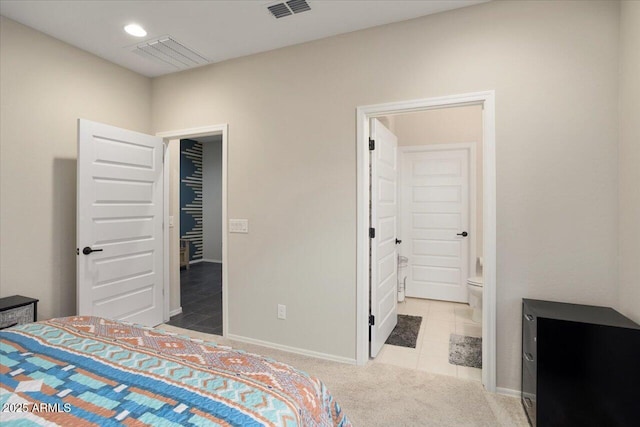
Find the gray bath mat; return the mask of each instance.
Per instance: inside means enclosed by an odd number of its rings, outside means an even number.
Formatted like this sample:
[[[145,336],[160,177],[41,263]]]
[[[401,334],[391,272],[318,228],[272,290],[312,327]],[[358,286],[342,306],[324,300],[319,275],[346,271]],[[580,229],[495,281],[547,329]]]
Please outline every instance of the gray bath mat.
[[[450,334],[449,353],[449,363],[457,365],[478,368],[482,368],[482,339],[480,338]]]
[[[416,348],[417,339],[420,328],[422,317],[420,316],[398,315],[398,323],[386,341],[386,344],[412,348]]]

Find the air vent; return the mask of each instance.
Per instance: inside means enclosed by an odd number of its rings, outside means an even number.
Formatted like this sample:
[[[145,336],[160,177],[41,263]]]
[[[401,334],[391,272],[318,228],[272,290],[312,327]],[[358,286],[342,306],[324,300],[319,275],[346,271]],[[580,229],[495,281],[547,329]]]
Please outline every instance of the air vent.
[[[164,36],[159,38],[136,45],[133,49],[134,52],[157,63],[171,66],[176,69],[186,69],[210,63],[206,58],[193,50],[187,47],[170,36]]]
[[[304,0],[290,0],[286,2],[286,3],[293,13],[298,13],[310,10],[311,9],[308,3]]]
[[[289,1],[280,3],[276,3],[271,5],[267,7],[271,14],[276,18],[280,18],[291,15],[311,10],[309,5],[306,0],[289,0]]]
[[[268,9],[275,18],[281,18],[290,15],[292,15],[292,13],[288,7],[283,3],[279,3],[268,7]]]

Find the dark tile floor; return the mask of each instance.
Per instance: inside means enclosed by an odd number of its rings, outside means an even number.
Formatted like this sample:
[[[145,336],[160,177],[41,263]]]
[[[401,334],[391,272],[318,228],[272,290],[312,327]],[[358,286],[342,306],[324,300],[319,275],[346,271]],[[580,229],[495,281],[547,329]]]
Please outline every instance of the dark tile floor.
[[[182,313],[172,317],[168,324],[192,330],[213,334],[222,335],[222,264],[206,262],[202,262],[191,265],[189,269],[181,269],[181,301]]]

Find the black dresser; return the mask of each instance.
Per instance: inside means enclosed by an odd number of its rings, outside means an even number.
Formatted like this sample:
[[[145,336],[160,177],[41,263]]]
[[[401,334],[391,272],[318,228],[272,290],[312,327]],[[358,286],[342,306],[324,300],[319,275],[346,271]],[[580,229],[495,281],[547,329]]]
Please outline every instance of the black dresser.
[[[555,426],[570,427],[601,426],[640,426],[640,326],[611,308],[523,299],[522,335],[522,403],[532,426],[544,427]]]
[[[19,295],[15,295],[13,296],[0,298],[0,330],[20,324],[35,322],[37,319],[37,303],[40,300]]]

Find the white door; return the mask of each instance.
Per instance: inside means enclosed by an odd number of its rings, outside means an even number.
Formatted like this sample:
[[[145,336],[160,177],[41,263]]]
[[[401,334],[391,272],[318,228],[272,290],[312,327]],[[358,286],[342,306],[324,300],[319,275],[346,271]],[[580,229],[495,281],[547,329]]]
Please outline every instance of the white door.
[[[464,149],[414,152],[406,151],[402,152],[401,198],[402,214],[401,221],[403,254],[410,258],[405,291],[407,296],[459,302],[468,302],[466,282],[469,270],[469,151]]]
[[[371,335],[370,356],[375,358],[397,323],[397,252],[396,247],[397,225],[397,138],[377,120],[373,119],[371,125],[371,137],[374,141],[374,150],[370,151],[371,173],[371,227],[375,234],[370,234],[371,262],[371,292],[370,311],[372,323],[370,327]]]
[[[77,303],[79,315],[91,315],[155,326],[163,321],[163,142],[160,138],[80,119],[78,137],[77,240]]]

